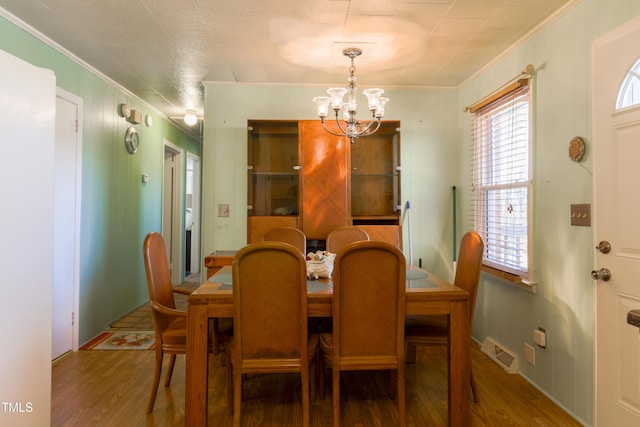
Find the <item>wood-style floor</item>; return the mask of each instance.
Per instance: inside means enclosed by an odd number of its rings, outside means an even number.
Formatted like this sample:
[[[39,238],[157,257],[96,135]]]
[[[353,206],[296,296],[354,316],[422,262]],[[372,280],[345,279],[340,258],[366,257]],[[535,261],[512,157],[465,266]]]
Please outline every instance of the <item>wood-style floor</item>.
[[[70,354],[54,364],[52,386],[52,426],[181,426],[184,422],[185,357],[179,355],[170,388],[160,385],[153,413],[149,415],[144,414],[151,383],[154,358],[154,351],[108,351],[88,350]],[[576,426],[580,425],[520,376],[508,374],[488,358],[474,345],[472,351],[472,362],[480,399],[479,403],[471,403],[472,426]],[[417,362],[407,366],[407,426],[447,426],[447,397],[446,350],[442,348],[418,348]],[[251,376],[245,382],[243,409],[243,426],[300,426],[299,379],[294,374]],[[343,374],[342,389],[342,427],[396,426],[397,415],[395,402],[387,397],[388,376],[381,373],[358,372]],[[227,415],[224,396],[225,370],[221,365],[219,357],[211,357],[209,371],[209,401],[208,418],[209,426],[221,427],[232,426],[232,417]],[[328,380],[324,399],[312,401],[312,427],[326,427],[332,424],[331,389]]]

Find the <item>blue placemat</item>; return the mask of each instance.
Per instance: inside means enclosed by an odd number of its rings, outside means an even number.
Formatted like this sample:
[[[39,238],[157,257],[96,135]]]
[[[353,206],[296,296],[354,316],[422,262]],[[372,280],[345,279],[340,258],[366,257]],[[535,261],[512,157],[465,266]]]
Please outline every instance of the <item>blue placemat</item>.
[[[208,279],[209,282],[214,283],[220,283],[224,285],[231,285],[232,283],[232,273],[220,273],[222,274],[217,274]]]
[[[212,283],[220,283],[221,285],[217,290],[232,290],[232,273],[222,273],[211,277],[208,281]],[[326,289],[329,285],[317,281],[307,280],[307,293],[313,293],[322,291]]]
[[[413,280],[424,279],[427,277],[427,273],[423,271],[413,270],[407,269],[406,272],[406,280]]]

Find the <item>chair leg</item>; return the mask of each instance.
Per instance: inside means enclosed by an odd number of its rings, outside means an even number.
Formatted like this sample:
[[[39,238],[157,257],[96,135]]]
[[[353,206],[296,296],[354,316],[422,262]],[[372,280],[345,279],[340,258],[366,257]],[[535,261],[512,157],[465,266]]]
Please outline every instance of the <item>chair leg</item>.
[[[153,382],[152,383],[152,387],[146,411],[147,414],[152,413],[158,388],[160,380],[161,370],[162,369],[163,353],[160,345],[156,349],[156,353]]]
[[[232,363],[231,363],[229,351],[224,351],[224,357],[226,364],[226,397],[227,411],[228,415],[233,415],[233,374]]]
[[[167,371],[165,379],[164,386],[167,387],[171,384],[170,383],[172,376],[173,371],[175,364],[176,356],[175,354],[171,354]]]
[[[407,363],[415,363],[416,361],[416,345],[412,344],[408,344],[406,348],[405,359]]]
[[[306,367],[303,364],[303,368],[301,371],[301,383],[302,405],[302,415],[303,427],[310,427],[310,396],[309,398],[310,390],[310,375],[308,363]]]
[[[243,375],[241,371],[240,367],[234,367],[233,372],[233,427],[241,427],[241,412],[242,390]]]
[[[471,389],[474,401],[476,403],[480,401],[477,393],[477,389],[473,373],[473,371],[471,368],[470,373],[470,379]]]
[[[333,394],[332,398],[333,406],[333,423],[334,427],[340,427],[340,370],[335,361],[332,371],[332,390]]]
[[[324,399],[324,358],[322,354],[319,354],[318,359],[318,387],[319,399],[322,400]]]
[[[397,399],[399,419],[399,427],[406,427],[406,387],[405,368],[404,363],[400,363],[396,372],[397,386]]]

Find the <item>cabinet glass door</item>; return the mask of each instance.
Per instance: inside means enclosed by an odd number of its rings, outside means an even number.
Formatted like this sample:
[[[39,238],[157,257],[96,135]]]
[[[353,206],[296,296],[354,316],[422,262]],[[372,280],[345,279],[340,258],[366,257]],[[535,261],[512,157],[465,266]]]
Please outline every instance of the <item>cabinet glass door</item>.
[[[298,131],[298,122],[272,121],[249,121],[248,131],[248,216],[297,216],[299,209],[299,168]]]
[[[358,138],[351,147],[351,211],[354,224],[397,224],[399,213],[398,204],[399,206],[400,171],[398,122],[383,122],[382,126],[374,135]]]

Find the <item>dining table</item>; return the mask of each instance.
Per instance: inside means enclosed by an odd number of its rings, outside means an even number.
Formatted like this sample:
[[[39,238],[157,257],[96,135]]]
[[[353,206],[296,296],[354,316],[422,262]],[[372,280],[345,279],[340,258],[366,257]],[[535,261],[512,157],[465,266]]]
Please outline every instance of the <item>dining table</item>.
[[[449,319],[448,364],[448,421],[450,426],[470,426],[470,346],[469,297],[466,291],[426,270],[410,265],[406,273],[407,283],[405,295],[406,315],[447,315]],[[186,387],[185,394],[185,426],[207,426],[208,391],[208,357],[209,319],[216,318],[233,318],[233,289],[230,266],[224,266],[188,296],[187,317]],[[332,317],[332,284],[330,279],[307,280],[308,317]]]

